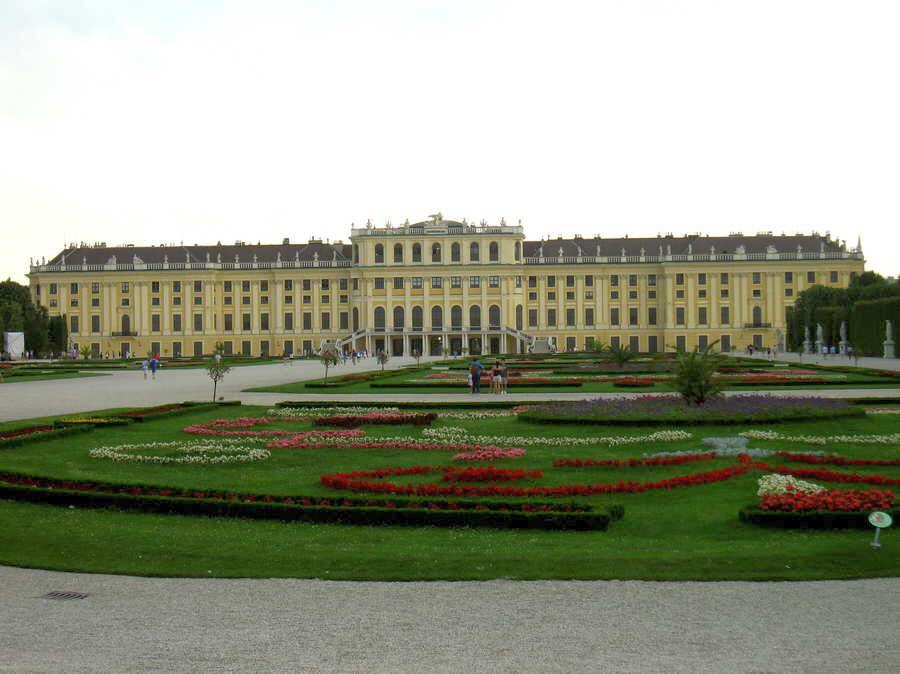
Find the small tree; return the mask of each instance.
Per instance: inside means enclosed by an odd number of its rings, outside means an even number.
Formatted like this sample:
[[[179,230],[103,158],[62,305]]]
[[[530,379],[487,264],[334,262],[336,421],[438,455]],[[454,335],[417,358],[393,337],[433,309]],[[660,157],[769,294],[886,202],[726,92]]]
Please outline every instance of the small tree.
[[[616,363],[621,368],[628,362],[634,359],[636,355],[629,347],[620,345],[611,345],[606,350],[606,358],[610,361]]]
[[[418,349],[414,349],[412,353],[412,355],[416,362],[418,368],[419,365],[420,367],[420,360],[422,355],[420,351]]]
[[[676,365],[672,385],[688,404],[700,405],[720,394],[722,386],[713,378],[723,357],[711,350],[717,341],[700,350],[697,346],[690,352],[679,350],[676,356]]]
[[[590,351],[597,353],[602,354],[606,351],[607,347],[605,343],[598,339],[593,339],[590,345]]]
[[[91,347],[88,345],[83,345],[78,349],[79,353],[85,360],[89,359],[92,353]]]
[[[377,355],[377,361],[381,366],[382,373],[384,370],[384,366],[388,361],[390,357],[385,351],[379,351]]]
[[[212,401],[215,402],[218,383],[223,380],[225,375],[229,372],[231,368],[225,364],[220,353],[215,353],[205,366],[209,377],[213,382],[214,387]]]
[[[330,350],[325,350],[319,358],[325,370],[324,384],[327,384],[327,380],[328,372],[331,367],[336,367],[340,362],[335,352]]]

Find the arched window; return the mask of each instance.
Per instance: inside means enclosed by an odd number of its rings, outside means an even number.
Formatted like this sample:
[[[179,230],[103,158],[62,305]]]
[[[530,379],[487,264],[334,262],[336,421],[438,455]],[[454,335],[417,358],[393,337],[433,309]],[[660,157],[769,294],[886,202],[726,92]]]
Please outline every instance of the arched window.
[[[762,309],[758,306],[754,306],[752,312],[752,318],[754,326],[760,326],[762,323]]]
[[[501,324],[501,311],[499,305],[491,305],[489,308],[489,327],[494,328],[499,328]]]
[[[451,262],[461,262],[461,248],[459,242],[454,242],[451,246]]]
[[[472,242],[470,246],[470,261],[480,261],[480,253],[479,244],[476,242]]]
[[[489,261],[495,262],[499,261],[499,246],[497,242],[491,242],[489,245]]]
[[[481,328],[481,309],[479,305],[472,305],[470,309],[469,328]]]
[[[353,246],[353,264],[359,264],[359,246],[354,243]]]
[[[521,261],[521,244],[518,240],[517,242],[516,240],[514,248],[514,253],[515,261]]]
[[[516,318],[516,330],[523,330],[523,309],[522,305],[517,305],[515,310]]]
[[[421,245],[418,243],[414,243],[412,249],[412,262],[422,262],[422,254]]]
[[[462,307],[458,305],[451,307],[451,328],[462,328]]]
[[[127,315],[122,315],[121,320],[121,331],[123,334],[123,336],[129,336],[130,331],[130,316],[126,314]]]
[[[375,263],[384,263],[384,246],[380,243],[375,245],[375,251],[374,249],[375,259]]]
[[[432,262],[441,262],[441,246],[439,243],[435,243],[432,245],[431,254]]]
[[[353,308],[352,315],[352,323],[353,331],[355,332],[359,330],[359,312],[358,308]]]
[[[395,330],[404,328],[404,309],[400,306],[396,306],[393,311],[393,327]]]
[[[432,306],[431,315],[431,325],[432,329],[438,329],[443,327],[442,316],[442,309],[439,305]]]
[[[382,307],[376,307],[374,310],[374,328],[383,330],[385,326],[385,309]]]
[[[402,244],[398,243],[394,245],[394,249],[393,258],[394,263],[403,263],[403,248]]]
[[[412,308],[412,328],[423,328],[423,310],[421,306],[416,306]]]

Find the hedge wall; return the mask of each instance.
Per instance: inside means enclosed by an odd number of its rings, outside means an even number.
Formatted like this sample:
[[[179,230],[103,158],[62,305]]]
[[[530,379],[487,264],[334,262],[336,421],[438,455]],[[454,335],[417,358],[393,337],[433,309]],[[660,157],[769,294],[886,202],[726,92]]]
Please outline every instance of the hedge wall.
[[[855,303],[852,310],[851,319],[850,342],[861,355],[881,357],[883,353],[883,344],[885,333],[885,320],[891,320],[894,328],[894,340],[898,342],[898,332],[900,332],[900,297],[889,297],[884,299],[860,301]]]
[[[835,529],[844,528],[872,528],[867,519],[869,512],[814,511],[794,512],[763,510],[755,506],[749,506],[742,509],[738,514],[741,521],[757,525],[781,528]],[[900,509],[894,509],[889,512],[895,520],[900,514]]]

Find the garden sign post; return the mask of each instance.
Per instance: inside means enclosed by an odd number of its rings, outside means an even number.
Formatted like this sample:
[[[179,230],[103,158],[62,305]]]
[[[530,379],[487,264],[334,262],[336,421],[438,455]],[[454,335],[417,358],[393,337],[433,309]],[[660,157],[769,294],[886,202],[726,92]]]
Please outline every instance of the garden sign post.
[[[881,547],[879,539],[881,529],[890,527],[892,523],[892,517],[887,513],[879,511],[876,511],[869,514],[868,519],[869,523],[875,528],[875,535],[871,545],[872,548],[877,549]]]

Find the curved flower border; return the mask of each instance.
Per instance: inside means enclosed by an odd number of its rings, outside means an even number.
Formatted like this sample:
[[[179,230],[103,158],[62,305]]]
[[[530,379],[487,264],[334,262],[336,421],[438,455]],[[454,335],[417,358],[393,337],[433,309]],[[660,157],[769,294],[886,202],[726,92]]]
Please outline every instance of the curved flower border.
[[[239,446],[231,444],[214,444],[206,442],[188,443],[176,441],[116,445],[96,448],[89,451],[89,457],[97,459],[103,459],[119,462],[157,464],[188,464],[199,465],[241,463],[264,460],[271,456],[271,452],[265,449]],[[150,454],[136,454],[133,450],[172,449],[185,453],[185,456],[173,456]]]

